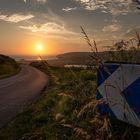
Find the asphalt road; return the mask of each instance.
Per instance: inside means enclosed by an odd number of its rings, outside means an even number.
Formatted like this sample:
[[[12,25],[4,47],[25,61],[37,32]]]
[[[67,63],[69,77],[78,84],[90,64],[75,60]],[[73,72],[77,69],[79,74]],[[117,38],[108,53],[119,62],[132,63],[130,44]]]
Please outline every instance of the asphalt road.
[[[30,104],[34,99],[38,97],[42,90],[46,87],[47,81],[47,77],[45,74],[38,70],[30,66],[26,65],[22,65],[21,71],[16,75],[12,77],[0,80],[0,128],[2,128],[4,126],[14,118],[18,113],[22,112],[25,107],[26,106]]]

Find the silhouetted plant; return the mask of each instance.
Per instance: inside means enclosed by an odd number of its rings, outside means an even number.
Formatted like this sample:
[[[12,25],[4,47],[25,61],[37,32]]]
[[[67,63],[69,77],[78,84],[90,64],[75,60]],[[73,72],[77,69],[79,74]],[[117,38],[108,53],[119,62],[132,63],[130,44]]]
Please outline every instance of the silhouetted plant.
[[[140,36],[138,32],[136,30],[136,37],[127,41],[122,40],[116,43],[111,47],[109,51],[110,55],[110,59],[111,61],[124,62],[128,62],[135,63],[137,60],[138,62],[137,57],[137,53],[139,52],[140,46]]]
[[[111,47],[109,51],[111,59],[110,57],[111,62],[112,61],[123,62],[134,62],[135,60],[135,55],[137,51],[137,48],[133,46],[131,46],[132,42],[132,39],[131,41],[127,41],[121,40],[121,41],[114,44],[113,47]]]
[[[93,61],[93,63],[92,63],[96,69],[97,69],[103,65],[103,62],[99,54],[97,44],[94,38],[92,42],[91,40],[86,32],[82,26],[81,25],[82,34],[83,34],[85,39],[91,50],[91,55],[90,55]]]

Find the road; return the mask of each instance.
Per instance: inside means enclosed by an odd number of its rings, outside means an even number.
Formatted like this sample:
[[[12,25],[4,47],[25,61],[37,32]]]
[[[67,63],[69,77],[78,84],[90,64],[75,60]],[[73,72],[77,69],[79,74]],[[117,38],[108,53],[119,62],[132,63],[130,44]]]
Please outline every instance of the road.
[[[12,77],[0,80],[0,128],[2,128],[4,126],[14,118],[18,113],[22,112],[25,107],[25,106],[29,105],[32,101],[38,97],[42,90],[46,87],[47,81],[47,77],[45,74],[38,70],[30,66],[26,65],[21,65],[21,71],[16,75]]]

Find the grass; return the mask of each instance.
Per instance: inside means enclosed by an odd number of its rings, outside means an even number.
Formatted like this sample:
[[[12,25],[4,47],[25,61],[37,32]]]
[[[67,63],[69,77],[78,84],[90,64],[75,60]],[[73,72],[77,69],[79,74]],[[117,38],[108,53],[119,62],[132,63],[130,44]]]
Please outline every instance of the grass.
[[[50,75],[51,79],[47,89],[37,101],[33,103],[30,107],[26,109],[26,111],[18,115],[14,121],[10,124],[1,130],[0,135],[0,140],[98,140],[112,140],[112,139],[116,140],[121,139],[125,140],[130,139],[134,139],[136,140],[140,138],[140,130],[135,127],[115,120],[115,121],[105,116],[101,116],[96,109],[96,105],[97,103],[95,99],[96,85],[96,74],[90,70],[70,69],[51,67],[49,69],[41,64],[33,64],[40,69]]]
[[[16,68],[16,69],[12,67],[14,66],[8,65],[1,65],[0,68],[0,79],[2,79],[10,77],[15,75],[20,71],[20,67]]]
[[[13,59],[9,57],[4,55],[0,55],[0,79],[6,78],[12,76],[16,74],[20,71],[20,67],[19,66],[14,59]]]

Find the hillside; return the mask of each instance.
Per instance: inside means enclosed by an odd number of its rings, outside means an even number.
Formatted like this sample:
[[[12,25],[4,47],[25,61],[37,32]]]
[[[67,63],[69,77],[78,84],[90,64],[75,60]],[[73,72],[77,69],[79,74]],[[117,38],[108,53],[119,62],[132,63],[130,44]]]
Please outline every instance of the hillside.
[[[56,60],[48,60],[48,62],[50,65],[59,66],[63,66],[67,64],[70,65],[77,65],[75,64],[80,65],[86,65],[91,64],[92,60],[93,61],[91,57],[91,52],[69,52],[71,53],[66,53],[58,55],[57,56],[58,59]],[[109,56],[109,53],[107,52],[100,52],[99,54],[104,61],[108,60]]]
[[[58,59],[56,60],[48,60],[48,62],[50,65],[57,66],[72,65],[88,65],[92,63],[93,61],[92,57],[91,59],[91,54],[93,53],[89,52],[69,52],[71,53],[66,53],[58,55],[57,56]],[[111,56],[108,51],[103,51],[105,52],[99,52],[99,56],[101,57],[102,61],[110,61]],[[139,59],[140,61],[140,51],[138,51],[134,56],[135,61],[138,63],[140,62]]]
[[[19,71],[19,66],[14,59],[11,58],[7,56],[0,54],[0,78],[2,78],[10,76],[14,74],[18,71]]]

